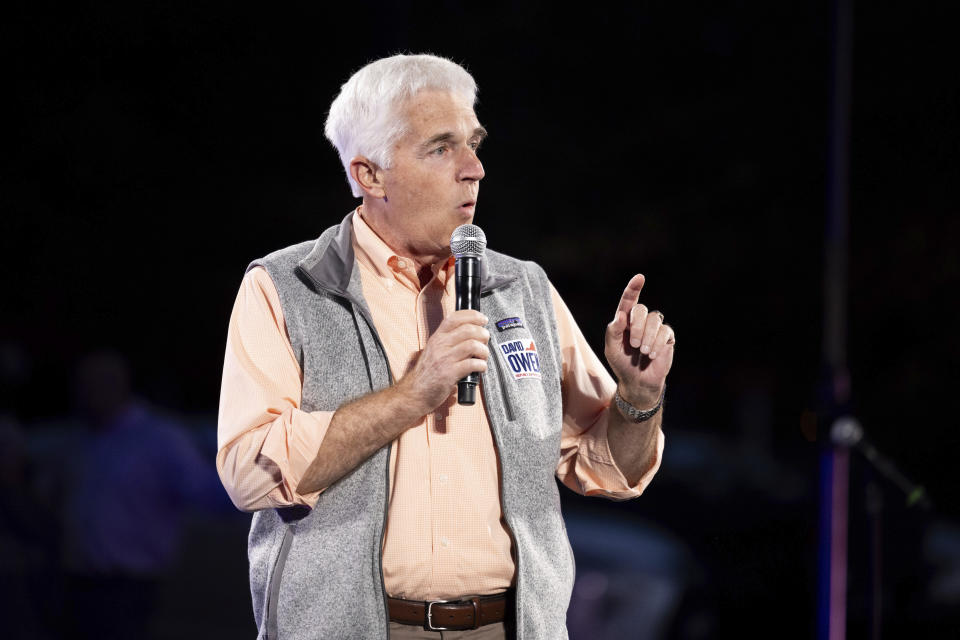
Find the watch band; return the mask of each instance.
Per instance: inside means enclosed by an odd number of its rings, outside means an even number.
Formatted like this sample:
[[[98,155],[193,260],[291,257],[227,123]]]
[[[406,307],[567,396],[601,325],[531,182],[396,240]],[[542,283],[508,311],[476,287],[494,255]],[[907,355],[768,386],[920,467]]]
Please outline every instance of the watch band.
[[[665,386],[658,401],[654,407],[646,410],[641,410],[636,408],[624,400],[621,396],[618,387],[614,399],[615,403],[620,411],[625,417],[633,422],[638,423],[646,421],[658,413],[661,409],[663,404],[665,393]]]

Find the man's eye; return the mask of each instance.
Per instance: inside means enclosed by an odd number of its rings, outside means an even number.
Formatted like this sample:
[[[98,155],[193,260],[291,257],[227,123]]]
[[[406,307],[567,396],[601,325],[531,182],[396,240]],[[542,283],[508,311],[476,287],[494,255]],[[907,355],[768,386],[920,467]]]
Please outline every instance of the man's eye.
[[[442,146],[437,148],[432,151],[432,154],[439,156],[440,156],[444,155],[447,150],[446,146]]]
[[[474,151],[476,151],[480,148],[481,144],[481,142],[480,141],[477,141],[469,143],[470,148]]]

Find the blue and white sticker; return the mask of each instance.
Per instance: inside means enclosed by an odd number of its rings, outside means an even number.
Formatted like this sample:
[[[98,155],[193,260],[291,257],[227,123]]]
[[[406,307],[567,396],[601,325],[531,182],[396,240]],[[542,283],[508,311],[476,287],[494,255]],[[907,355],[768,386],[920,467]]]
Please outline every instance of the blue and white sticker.
[[[497,344],[497,349],[508,370],[516,380],[525,379],[541,379],[539,355],[534,342],[531,338],[523,338]]]
[[[500,332],[510,329],[519,328],[523,328],[523,323],[519,317],[508,317],[510,318],[505,318],[496,322],[496,326]]]

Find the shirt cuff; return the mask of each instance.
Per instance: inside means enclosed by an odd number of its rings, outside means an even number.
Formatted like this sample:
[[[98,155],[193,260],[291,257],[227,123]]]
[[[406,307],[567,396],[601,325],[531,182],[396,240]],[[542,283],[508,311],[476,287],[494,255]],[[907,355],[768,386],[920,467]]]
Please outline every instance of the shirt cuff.
[[[586,495],[598,495],[617,500],[626,500],[640,496],[649,484],[660,467],[664,446],[664,435],[661,429],[657,429],[656,453],[647,469],[635,485],[631,485],[617,464],[610,449],[608,434],[608,418],[611,408],[607,407],[592,428],[581,436],[576,466],[576,474],[580,487],[580,492]],[[638,424],[635,428],[644,428]]]
[[[281,508],[300,505],[313,508],[322,490],[302,495],[295,490],[316,455],[334,413],[323,411],[309,413],[296,409],[287,409],[272,422],[247,432],[221,450],[217,460],[218,471],[235,505],[243,511],[254,511],[267,508]]]

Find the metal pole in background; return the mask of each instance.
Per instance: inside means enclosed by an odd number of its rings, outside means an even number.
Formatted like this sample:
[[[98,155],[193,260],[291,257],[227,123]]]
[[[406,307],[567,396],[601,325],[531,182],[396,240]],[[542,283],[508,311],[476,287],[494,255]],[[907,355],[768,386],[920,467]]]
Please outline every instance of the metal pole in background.
[[[822,423],[840,417],[849,400],[850,384],[847,366],[847,298],[849,154],[852,65],[852,0],[834,0],[832,19],[832,56],[827,158],[824,287],[823,360],[825,365],[827,405],[820,413]],[[833,444],[828,440],[821,455],[820,568],[818,595],[818,637],[822,640],[844,640],[846,629],[848,495],[849,467],[849,447],[843,444]]]

